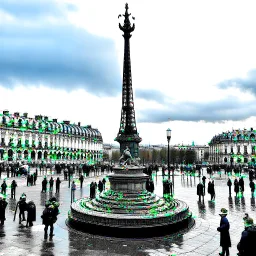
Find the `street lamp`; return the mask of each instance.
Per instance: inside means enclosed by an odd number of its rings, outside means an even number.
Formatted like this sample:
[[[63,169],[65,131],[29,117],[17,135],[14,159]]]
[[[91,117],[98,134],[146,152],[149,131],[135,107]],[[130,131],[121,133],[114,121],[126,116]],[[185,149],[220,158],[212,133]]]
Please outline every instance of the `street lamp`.
[[[170,155],[169,145],[171,137],[171,130],[169,127],[166,131],[167,138],[168,144],[168,160],[167,158],[168,164],[168,178],[170,181],[170,166],[169,153]]]

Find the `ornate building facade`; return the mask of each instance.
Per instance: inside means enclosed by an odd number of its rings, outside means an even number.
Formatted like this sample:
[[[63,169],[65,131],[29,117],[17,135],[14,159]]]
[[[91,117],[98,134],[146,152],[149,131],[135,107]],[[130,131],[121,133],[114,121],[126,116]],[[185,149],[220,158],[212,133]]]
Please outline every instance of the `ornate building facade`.
[[[256,136],[256,130],[251,129],[247,130],[248,129],[240,130],[234,130],[222,133],[214,136],[211,140],[209,144],[210,148],[209,151],[209,155],[210,163],[215,164],[230,164],[228,165],[237,164],[254,164],[256,161],[256,157],[255,150],[256,144],[255,140]]]
[[[47,163],[54,162],[65,163],[63,162],[78,163],[76,162],[91,164],[102,162],[103,148],[103,142],[101,134],[97,129],[91,128],[91,126],[81,126],[80,122],[77,124],[70,124],[70,121],[57,122],[57,119],[50,120],[47,116],[38,115],[33,118],[29,118],[27,113],[24,113],[21,117],[18,112],[11,114],[6,110],[0,116],[0,160],[11,161],[15,161],[24,160],[30,162],[38,162],[43,161]]]

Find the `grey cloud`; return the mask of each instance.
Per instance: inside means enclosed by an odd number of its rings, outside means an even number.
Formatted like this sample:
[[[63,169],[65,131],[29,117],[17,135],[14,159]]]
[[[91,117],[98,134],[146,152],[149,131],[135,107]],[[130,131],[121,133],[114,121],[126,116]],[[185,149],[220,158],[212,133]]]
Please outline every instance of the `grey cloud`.
[[[167,98],[165,94],[157,90],[151,89],[146,90],[142,89],[136,89],[136,98],[144,99],[150,101],[154,101],[161,104],[167,100]]]
[[[207,103],[203,102],[190,102],[172,103],[168,104],[164,109],[151,109],[143,110],[138,112],[139,116],[138,121],[141,122],[149,122],[158,123],[167,122],[169,119],[175,121],[196,121],[216,122],[221,122],[229,120],[237,121],[240,120],[244,120],[250,117],[255,115],[256,111],[256,105],[252,102],[244,102],[240,101],[236,98],[230,98],[225,99]]]
[[[0,30],[0,47],[1,51],[0,60],[0,84],[6,87],[12,88],[19,82],[30,86],[42,84],[49,87],[60,88],[68,91],[81,88],[100,96],[107,95],[116,95],[121,92],[121,76],[114,43],[112,40],[93,35],[82,29],[78,28],[67,22],[63,22],[61,15],[61,11],[53,0],[36,1],[28,1],[26,0],[16,6],[5,4],[0,7],[18,18],[21,22],[5,24]],[[35,13],[42,15],[48,15],[49,13],[55,17],[62,19],[60,24],[52,24],[45,22],[33,22]],[[23,26],[23,19],[30,20],[33,26]],[[12,0],[11,3],[18,2]],[[32,7],[29,5],[33,2]]]

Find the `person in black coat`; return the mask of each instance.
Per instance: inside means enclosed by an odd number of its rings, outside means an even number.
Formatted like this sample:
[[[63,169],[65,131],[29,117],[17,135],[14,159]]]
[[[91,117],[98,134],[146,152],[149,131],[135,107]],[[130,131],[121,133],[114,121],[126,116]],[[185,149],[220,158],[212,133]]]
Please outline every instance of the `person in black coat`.
[[[103,190],[105,190],[105,187],[106,181],[104,177],[102,181],[103,185]]]
[[[211,196],[211,200],[215,200],[215,190],[214,181],[211,182],[210,192]]]
[[[33,226],[33,221],[36,221],[36,207],[33,201],[29,201],[27,204],[26,211],[27,209],[27,220],[26,227],[30,226],[29,227]]]
[[[21,221],[26,221],[25,216],[25,211],[27,210],[26,195],[23,193],[18,202],[17,205],[19,208],[19,224],[21,224]]]
[[[229,231],[230,227],[228,219],[226,217],[228,213],[228,211],[224,208],[222,208],[219,215],[221,216],[220,226],[216,230],[220,232],[220,245],[222,248],[222,253],[220,253],[218,254],[223,256],[225,256],[223,255],[229,256],[229,247],[231,247],[231,241]]]
[[[237,197],[237,193],[239,192],[239,184],[237,180],[238,179],[235,179],[234,184],[234,191],[236,194]]]
[[[82,175],[81,174],[79,178],[80,182],[80,188],[82,188],[84,179],[84,176]]]
[[[103,184],[101,180],[98,182],[98,187],[100,194],[103,190]]]
[[[16,190],[17,184],[15,180],[13,180],[11,184],[11,198],[14,198],[15,199]]]
[[[7,185],[5,180],[4,180],[1,186],[1,194],[6,195],[6,191]]]
[[[33,174],[33,185],[36,185],[37,176],[37,172]]]
[[[4,226],[2,225],[4,225],[4,221],[6,220],[5,215],[5,211],[8,204],[6,201],[6,199],[2,197],[0,197],[0,225]]]
[[[206,181],[206,177],[204,176],[202,177],[202,181],[204,188],[204,196],[205,194],[205,189]]]
[[[254,197],[255,185],[255,183],[251,180],[249,184],[249,185],[251,189],[251,193],[252,199]]]
[[[95,190],[94,186],[94,182],[91,182],[90,187],[90,197],[91,199],[94,198],[94,193],[95,195],[94,188]]]
[[[199,197],[199,202],[201,202],[201,196],[204,197],[204,187],[202,183],[200,182],[197,186],[197,194]]]
[[[42,182],[42,192],[46,192],[47,188],[47,181],[46,176]]]
[[[43,225],[45,225],[44,232],[44,239],[47,239],[48,235],[48,228],[50,225],[50,239],[52,238],[54,234],[53,235],[54,226],[53,226],[57,219],[57,218],[56,214],[54,210],[54,206],[53,204],[49,204],[44,210],[41,216],[41,217],[43,221]]]
[[[51,177],[49,181],[50,187],[50,191],[53,191],[53,187],[54,181],[52,177]]]
[[[245,221],[245,228],[241,235],[241,238],[239,244],[238,242],[237,248],[239,252],[238,256],[254,256],[255,254],[255,250],[256,232],[256,226],[253,225],[253,219],[249,218]]]
[[[243,196],[244,188],[244,181],[242,176],[239,180],[240,192],[241,190],[241,192]]]
[[[61,181],[60,181],[59,177],[57,177],[56,182],[56,193],[59,193],[60,187],[60,185]]]
[[[232,182],[230,178],[229,177],[227,184],[227,185],[229,188],[229,197],[231,197],[231,190]]]

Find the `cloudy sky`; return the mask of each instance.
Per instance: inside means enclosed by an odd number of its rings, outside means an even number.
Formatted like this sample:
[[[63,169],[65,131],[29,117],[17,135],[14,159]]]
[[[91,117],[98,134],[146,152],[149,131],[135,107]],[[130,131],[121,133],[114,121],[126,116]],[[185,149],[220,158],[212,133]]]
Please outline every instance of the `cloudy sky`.
[[[256,1],[202,0],[159,0],[129,0],[129,10],[135,18],[135,30],[131,39],[132,76],[136,111],[137,127],[144,144],[166,144],[166,128],[172,128],[171,144],[185,143],[207,144],[215,134],[235,128],[256,128],[256,106],[255,102],[256,92]],[[118,27],[119,22],[123,23],[123,19],[118,19],[118,15],[124,13],[125,1],[121,0],[0,0],[0,111],[7,109],[12,113],[17,111],[21,113],[28,112],[30,117],[39,114],[73,122],[81,122],[83,126],[90,124],[101,131],[105,143],[113,143],[118,131],[121,112],[121,101],[123,58],[123,50],[124,44],[122,34]]]

